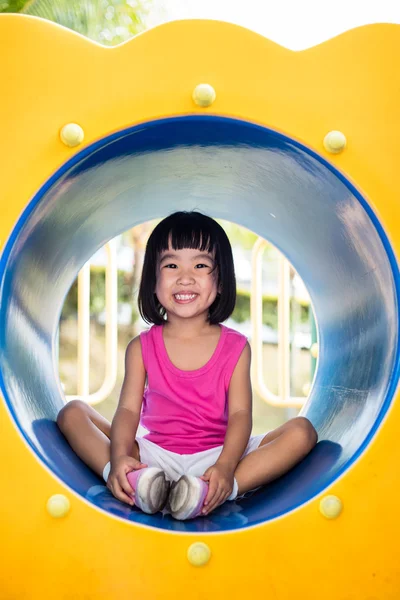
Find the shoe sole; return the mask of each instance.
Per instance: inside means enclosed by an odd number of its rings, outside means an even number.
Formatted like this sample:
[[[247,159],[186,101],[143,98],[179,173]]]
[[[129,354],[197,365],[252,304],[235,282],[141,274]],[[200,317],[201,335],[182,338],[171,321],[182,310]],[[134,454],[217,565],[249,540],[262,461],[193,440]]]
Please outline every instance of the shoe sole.
[[[155,468],[147,468],[139,478],[137,482],[137,486],[135,492],[135,504],[144,512],[148,514],[153,514],[162,510],[165,506],[169,495],[170,483],[166,479],[165,474],[162,470]]]
[[[177,481],[172,484],[167,505],[167,509],[175,519],[182,520],[193,518],[200,515],[204,500],[207,494],[208,488],[203,482],[196,477],[192,476],[183,476]]]

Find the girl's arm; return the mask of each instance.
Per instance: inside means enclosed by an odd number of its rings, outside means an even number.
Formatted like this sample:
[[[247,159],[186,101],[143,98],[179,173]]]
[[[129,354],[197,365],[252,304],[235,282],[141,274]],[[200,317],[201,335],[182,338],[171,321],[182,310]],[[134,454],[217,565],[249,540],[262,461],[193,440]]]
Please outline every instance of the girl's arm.
[[[229,497],[233,488],[234,474],[249,441],[252,425],[252,395],[250,377],[250,367],[251,353],[249,344],[247,343],[234,370],[231,380],[228,393],[228,425],[222,452],[216,463],[207,469],[201,478],[209,483],[209,488],[202,513],[207,514]]]
[[[224,443],[223,450],[216,464],[223,464],[229,466],[234,472],[247,446],[250,437],[252,426],[252,393],[250,375],[251,351],[249,343],[247,343],[241,355],[231,378],[228,394],[228,425]]]
[[[128,455],[132,457],[133,447],[140,418],[146,374],[142,357],[140,338],[136,337],[129,344],[126,351],[125,362],[125,376],[120,395],[119,404],[112,422],[111,431],[111,463],[117,458],[122,455]]]
[[[133,491],[125,476],[134,469],[144,467],[141,463],[133,458],[133,449],[140,418],[146,374],[142,357],[140,338],[136,337],[128,345],[125,358],[125,375],[118,406],[111,427],[111,469],[108,484],[114,495],[121,500],[132,504],[131,495]]]

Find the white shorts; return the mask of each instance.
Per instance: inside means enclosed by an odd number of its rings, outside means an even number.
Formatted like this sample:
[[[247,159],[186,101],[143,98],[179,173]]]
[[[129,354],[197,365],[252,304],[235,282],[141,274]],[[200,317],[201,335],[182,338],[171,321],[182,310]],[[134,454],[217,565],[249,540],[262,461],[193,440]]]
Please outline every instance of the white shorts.
[[[137,437],[136,440],[139,446],[141,462],[151,467],[157,467],[163,470],[170,481],[176,481],[183,475],[192,475],[198,477],[202,476],[206,470],[216,462],[222,452],[223,446],[219,446],[208,450],[192,454],[179,454],[167,450],[142,437]],[[266,434],[260,434],[251,437],[243,454],[242,458],[259,447],[260,443]]]
[[[138,436],[136,440],[138,444],[140,453],[140,461],[150,467],[157,467],[163,470],[168,480],[173,481],[177,481],[183,475],[192,475],[198,477],[202,476],[209,467],[215,464],[222,451],[223,446],[219,446],[208,450],[192,454],[180,454],[169,451],[146,439]],[[242,456],[242,458],[258,448],[266,433],[250,437],[248,444]],[[232,493],[228,500],[240,499],[256,491],[258,487],[240,496],[237,496],[238,486],[235,478]],[[109,461],[104,468],[103,473],[103,478],[107,482],[111,466]]]

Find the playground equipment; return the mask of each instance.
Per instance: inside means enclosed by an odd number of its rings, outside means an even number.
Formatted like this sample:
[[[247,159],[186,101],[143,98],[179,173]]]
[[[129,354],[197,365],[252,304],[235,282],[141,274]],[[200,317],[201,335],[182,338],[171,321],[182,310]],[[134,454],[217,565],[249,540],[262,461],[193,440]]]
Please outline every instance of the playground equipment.
[[[1,16],[0,39],[4,57],[2,74],[0,239],[2,246],[0,273],[1,462],[3,487],[0,502],[2,545],[0,598],[152,599],[239,598],[258,596],[277,599],[342,600],[399,600],[400,582],[396,546],[400,531],[398,516],[400,406],[396,394],[398,379],[398,256],[400,247],[396,157],[400,132],[397,61],[400,51],[400,28],[394,24],[361,27],[304,52],[292,52],[240,27],[213,21],[178,21],[158,27],[117,48],[103,48],[59,26],[30,17]],[[276,245],[290,260],[308,287],[318,321],[319,367],[310,398],[302,412],[315,424],[321,440],[309,457],[291,473],[240,503],[227,503],[206,518],[183,523],[133,510],[113,499],[99,479],[72,454],[53,421],[64,402],[55,359],[55,341],[62,302],[79,269],[100,246],[129,227],[179,209],[195,209],[242,224]]]

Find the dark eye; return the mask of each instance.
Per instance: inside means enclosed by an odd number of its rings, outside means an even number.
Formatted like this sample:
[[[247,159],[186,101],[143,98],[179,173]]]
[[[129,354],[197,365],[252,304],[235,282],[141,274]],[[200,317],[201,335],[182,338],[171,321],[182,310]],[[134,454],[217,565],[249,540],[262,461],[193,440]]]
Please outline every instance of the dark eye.
[[[172,263],[170,264],[164,265],[163,269],[164,268],[176,269],[177,267],[177,265]]]
[[[197,269],[198,268],[210,268],[210,266],[206,264],[200,263],[201,264],[197,264],[195,268]]]

